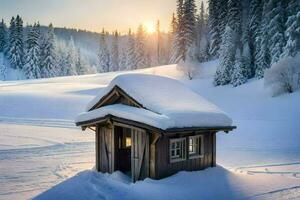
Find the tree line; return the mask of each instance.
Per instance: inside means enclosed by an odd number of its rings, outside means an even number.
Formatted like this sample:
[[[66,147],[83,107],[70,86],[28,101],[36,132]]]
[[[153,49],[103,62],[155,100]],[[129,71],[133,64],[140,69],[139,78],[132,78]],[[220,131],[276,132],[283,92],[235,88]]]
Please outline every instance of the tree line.
[[[208,0],[208,15],[204,12],[203,3],[202,3],[198,14],[194,0],[177,0],[177,7],[176,16],[173,16],[171,33],[173,35],[171,63],[178,63],[180,60],[184,62],[197,61],[201,62],[218,58],[220,63],[217,69],[214,80],[215,85],[223,85],[230,84],[237,86],[244,83],[249,79],[254,77],[259,78],[263,78],[265,70],[269,68],[280,59],[291,56],[295,56],[300,49],[300,5],[299,0]],[[192,79],[193,65],[184,65],[183,69],[188,75]]]

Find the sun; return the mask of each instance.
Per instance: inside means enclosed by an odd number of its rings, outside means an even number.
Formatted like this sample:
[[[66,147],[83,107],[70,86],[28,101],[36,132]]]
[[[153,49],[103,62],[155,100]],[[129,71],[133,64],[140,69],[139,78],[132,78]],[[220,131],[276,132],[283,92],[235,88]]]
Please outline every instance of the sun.
[[[151,34],[155,32],[155,26],[154,22],[148,21],[144,23],[144,26],[147,33]]]

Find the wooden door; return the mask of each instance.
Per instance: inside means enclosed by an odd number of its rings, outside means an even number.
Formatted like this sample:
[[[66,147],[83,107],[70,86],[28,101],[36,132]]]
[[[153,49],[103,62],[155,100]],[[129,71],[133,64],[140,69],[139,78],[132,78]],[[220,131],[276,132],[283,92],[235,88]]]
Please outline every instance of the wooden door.
[[[131,153],[131,165],[132,179],[134,182],[138,180],[145,179],[143,178],[149,177],[149,136],[146,132],[146,131],[139,129],[131,129],[131,138],[132,142]]]
[[[112,173],[114,170],[114,152],[113,154],[114,148],[113,131],[111,128],[105,127],[100,127],[99,130],[99,140],[100,144],[99,151],[100,149],[99,163],[99,167],[101,172],[107,172]]]

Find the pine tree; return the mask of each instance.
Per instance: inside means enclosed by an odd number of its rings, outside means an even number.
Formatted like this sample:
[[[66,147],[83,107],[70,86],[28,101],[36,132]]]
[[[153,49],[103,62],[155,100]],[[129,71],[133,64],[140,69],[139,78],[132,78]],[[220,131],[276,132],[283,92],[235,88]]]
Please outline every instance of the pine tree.
[[[4,53],[6,48],[7,42],[7,33],[6,26],[3,19],[2,20],[0,23],[0,53]]]
[[[26,47],[25,64],[23,70],[25,75],[27,79],[34,79],[39,78],[41,77],[40,66],[39,68],[40,61],[40,57],[39,59],[40,53],[39,39],[40,37],[40,27],[38,23],[35,23],[33,27],[29,27],[30,29],[27,35],[26,43]]]
[[[225,85],[230,83],[231,82],[231,78],[232,68],[233,67],[235,62],[236,44],[236,33],[231,27],[227,25],[224,33],[222,39],[222,43],[220,51],[220,64],[217,69],[214,81],[214,85]]]
[[[262,21],[260,27],[259,39],[258,37],[257,39],[257,43],[259,43],[259,50],[256,57],[255,76],[255,77],[259,78],[263,78],[265,69],[269,68],[270,66],[270,62],[269,43],[270,37],[268,27],[269,21],[270,23],[269,14],[270,9],[269,7],[268,0],[264,0],[263,5]]]
[[[283,5],[281,1],[279,0],[270,0],[269,4],[270,10],[268,18],[270,19],[270,23],[268,25],[268,31],[270,36],[269,47],[271,58],[271,65],[279,60],[286,42],[284,37],[285,21],[284,22],[285,13]]]
[[[284,48],[284,53],[283,51],[282,57],[295,56],[300,50],[300,3],[299,3],[295,0],[291,2],[290,3],[288,9],[288,19],[286,23],[286,30],[285,34],[287,39],[287,42]]]
[[[106,37],[104,29],[103,28],[100,37],[99,47],[98,58],[98,72],[109,72],[110,70],[110,56],[107,45],[106,41]]]
[[[11,67],[15,69],[22,69],[23,67],[24,48],[23,43],[23,22],[20,16],[18,14],[17,17],[11,19],[11,25],[10,29],[9,38],[10,46],[8,54],[10,62]]]
[[[209,0],[209,20],[210,38],[210,47],[209,52],[211,57],[213,58],[218,57],[219,53],[220,46],[221,42],[221,34],[219,28],[219,5],[218,0]]]
[[[178,43],[177,39],[178,29],[178,23],[174,13],[173,12],[171,23],[171,30],[169,34],[170,35],[169,38],[171,46],[170,58],[169,59],[169,64],[173,64],[179,62],[177,61],[178,51],[178,46],[177,48]]]
[[[242,22],[242,8],[241,1],[239,0],[229,0],[228,3],[227,23],[227,24],[235,33],[239,35],[241,34]]]
[[[111,55],[110,60],[110,65],[111,71],[118,71],[119,69],[119,34],[116,30],[113,34],[113,38],[111,50],[110,57]]]
[[[136,64],[137,68],[142,68],[146,67],[147,61],[145,49],[145,31],[143,26],[141,25],[139,25],[137,32],[135,46],[135,52]]]
[[[119,69],[120,71],[127,70],[126,61],[127,63],[127,55],[126,48],[122,48],[120,51],[119,67]]]
[[[240,49],[237,49],[236,51],[234,67],[233,66],[232,78],[231,82],[234,87],[238,86],[247,82],[247,76],[245,66],[243,63],[242,56],[241,58],[241,53]]]
[[[183,24],[184,30],[183,28],[184,34],[182,35],[186,38],[184,38],[185,42],[185,47],[183,47],[187,50],[183,50],[181,54],[183,61],[185,61],[189,55],[189,59],[195,60],[196,54],[195,50],[196,51],[197,50],[196,45],[196,17],[195,12],[196,14],[196,8],[195,1],[193,0],[185,0],[184,3],[184,11],[183,20],[184,26]]]
[[[161,63],[161,36],[160,25],[160,21],[158,20],[156,24],[156,28],[157,40],[157,46],[156,50],[157,56],[156,61],[156,65],[160,65]]]
[[[249,45],[251,56],[251,63],[253,66],[253,70],[251,73],[251,77],[254,76],[255,71],[255,67],[257,67],[258,54],[260,46],[260,38],[259,40],[260,34],[260,26],[262,18],[262,9],[263,3],[262,5],[262,0],[252,0],[250,1],[249,20]]]
[[[72,76],[77,75],[76,68],[77,54],[75,44],[72,36],[71,36],[67,47],[66,60],[65,66],[63,74],[66,76]]]
[[[79,75],[84,75],[89,73],[88,67],[89,69],[89,67],[86,60],[81,53],[80,49],[78,47],[77,52],[76,68],[76,73]]]
[[[217,4],[218,6],[218,12],[217,10],[218,14],[218,30],[220,34],[220,41],[222,38],[222,33],[226,32],[225,31],[226,26],[228,21],[227,18],[228,13],[230,8],[228,6],[228,1],[230,0],[218,0]]]
[[[220,52],[220,67],[217,69],[218,71],[217,75],[216,73],[214,84],[216,85],[220,85],[229,84],[231,81],[232,76],[231,75],[235,61],[235,56],[237,47],[238,48],[240,48],[240,42],[241,28],[242,8],[241,4],[239,0],[229,0],[228,3],[228,7],[229,9],[227,15],[227,25],[224,33],[223,34]]]
[[[131,32],[131,29],[129,29],[128,38],[126,48],[127,48],[126,53],[127,51],[126,58],[126,69],[128,70],[132,70],[137,69],[136,51],[135,49],[136,45],[135,46],[135,41],[134,37]]]
[[[55,38],[54,29],[52,24],[50,24],[47,32],[42,39],[40,47],[41,49],[40,61],[41,75],[43,78],[52,77],[53,77],[59,74],[59,70],[57,68],[57,57],[55,47]]]
[[[4,63],[4,54],[2,53],[0,53],[0,80],[6,80],[7,72],[7,67]]]

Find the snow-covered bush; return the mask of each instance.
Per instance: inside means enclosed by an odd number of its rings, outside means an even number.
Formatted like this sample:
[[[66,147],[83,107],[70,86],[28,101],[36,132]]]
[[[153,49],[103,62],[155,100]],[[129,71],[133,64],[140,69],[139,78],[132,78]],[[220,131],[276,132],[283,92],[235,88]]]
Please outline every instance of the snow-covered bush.
[[[300,87],[300,53],[299,53],[294,57],[289,57],[282,59],[276,63],[273,64],[271,68],[266,70],[265,73],[264,78],[264,82],[266,87],[270,88],[272,95],[275,96],[284,93],[291,93]]]
[[[184,73],[185,77],[186,75],[190,81],[191,80],[196,76],[199,74],[200,63],[199,63],[195,61],[190,61],[186,60],[185,63],[182,59],[177,65],[177,68]]]

